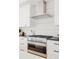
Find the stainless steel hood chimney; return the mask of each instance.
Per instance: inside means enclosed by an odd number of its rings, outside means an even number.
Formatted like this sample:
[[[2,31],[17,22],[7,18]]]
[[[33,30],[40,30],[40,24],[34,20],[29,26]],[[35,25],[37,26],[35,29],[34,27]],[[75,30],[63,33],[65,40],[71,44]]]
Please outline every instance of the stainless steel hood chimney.
[[[46,0],[42,0],[42,6],[41,7],[37,7],[37,8],[41,8],[39,9],[41,10],[37,9],[38,11],[38,13],[42,10],[42,13],[39,14],[33,15],[30,17],[36,19],[45,18],[52,17],[52,15],[50,15],[47,11],[47,1]]]

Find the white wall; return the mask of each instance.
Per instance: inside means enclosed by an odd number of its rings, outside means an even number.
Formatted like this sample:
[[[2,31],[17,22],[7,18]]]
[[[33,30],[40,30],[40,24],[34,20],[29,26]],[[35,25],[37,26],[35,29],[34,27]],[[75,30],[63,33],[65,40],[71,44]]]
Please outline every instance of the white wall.
[[[41,19],[33,20],[35,25],[37,26],[33,26],[31,27],[34,32],[38,35],[51,35],[56,36],[58,33],[58,27],[56,27],[55,23],[54,18],[48,18],[44,19]]]

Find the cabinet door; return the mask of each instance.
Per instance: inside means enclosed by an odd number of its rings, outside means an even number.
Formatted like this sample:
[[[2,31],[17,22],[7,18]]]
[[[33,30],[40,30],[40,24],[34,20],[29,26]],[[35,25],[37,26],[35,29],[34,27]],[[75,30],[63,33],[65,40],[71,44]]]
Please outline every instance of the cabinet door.
[[[19,11],[19,27],[30,26],[30,22],[29,24],[30,21],[29,16],[30,18],[30,13],[29,15],[30,11],[30,5],[28,4],[26,5],[20,6]]]
[[[48,40],[47,43],[47,59],[59,59],[59,45],[58,41],[54,41]]]

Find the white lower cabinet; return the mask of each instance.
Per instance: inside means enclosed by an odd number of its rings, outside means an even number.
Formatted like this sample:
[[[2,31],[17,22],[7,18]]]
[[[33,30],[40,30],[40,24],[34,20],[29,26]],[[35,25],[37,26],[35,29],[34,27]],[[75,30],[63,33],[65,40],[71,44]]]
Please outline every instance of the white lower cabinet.
[[[27,51],[27,38],[25,37],[19,37],[19,50],[20,52],[24,52]]]
[[[59,41],[47,40],[47,59],[59,59]]]

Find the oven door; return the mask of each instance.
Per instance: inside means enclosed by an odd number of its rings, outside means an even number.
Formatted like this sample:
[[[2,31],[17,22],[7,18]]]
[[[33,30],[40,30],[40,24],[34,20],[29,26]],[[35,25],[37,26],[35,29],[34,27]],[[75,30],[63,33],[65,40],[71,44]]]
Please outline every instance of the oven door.
[[[28,52],[42,57],[46,58],[46,53],[47,55],[46,51],[46,47],[45,46],[41,46],[32,44],[28,44]]]

